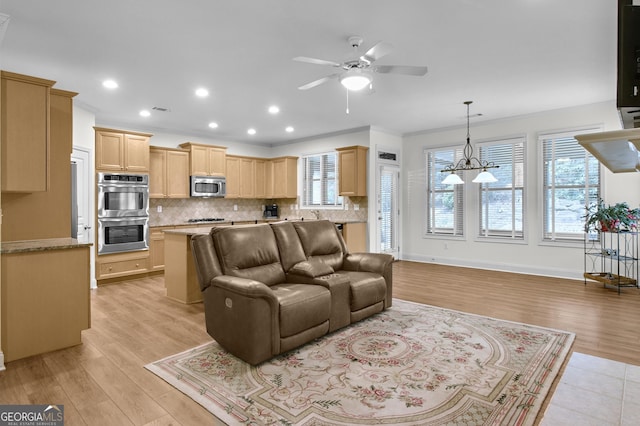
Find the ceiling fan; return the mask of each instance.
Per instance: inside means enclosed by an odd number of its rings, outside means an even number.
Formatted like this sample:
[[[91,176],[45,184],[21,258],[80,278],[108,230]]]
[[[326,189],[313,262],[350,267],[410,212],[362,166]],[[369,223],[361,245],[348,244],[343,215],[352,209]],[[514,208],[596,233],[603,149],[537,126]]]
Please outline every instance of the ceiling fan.
[[[393,47],[391,44],[384,42],[377,43],[361,56],[357,56],[358,49],[363,42],[363,38],[359,36],[352,36],[348,38],[349,44],[353,47],[356,54],[356,58],[340,63],[332,61],[301,56],[292,59],[296,61],[320,65],[326,65],[342,69],[343,71],[332,74],[303,85],[298,87],[299,90],[307,90],[337,78],[344,87],[351,91],[357,91],[371,85],[373,80],[373,73],[398,74],[413,76],[424,76],[428,70],[426,66],[382,65],[372,65],[375,61],[388,54],[392,51]]]

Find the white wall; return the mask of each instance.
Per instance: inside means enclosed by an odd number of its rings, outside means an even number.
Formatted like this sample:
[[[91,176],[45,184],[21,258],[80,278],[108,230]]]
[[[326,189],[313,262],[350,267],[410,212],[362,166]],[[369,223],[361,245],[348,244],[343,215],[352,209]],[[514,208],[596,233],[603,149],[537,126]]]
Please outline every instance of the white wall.
[[[562,247],[541,244],[541,168],[538,150],[538,134],[566,130],[587,126],[600,125],[606,130],[621,129],[614,101],[584,106],[564,109],[483,123],[471,123],[470,130],[472,145],[475,141],[521,135],[526,135],[526,219],[525,232],[528,240],[523,244],[475,241],[478,226],[476,216],[467,214],[465,225],[466,238],[462,241],[439,238],[425,238],[423,221],[426,202],[425,168],[423,151],[426,147],[463,146],[466,138],[466,123],[459,128],[436,131],[408,136],[403,138],[403,235],[402,258],[421,261],[581,279],[583,270],[582,246]],[[607,203],[626,201],[633,206],[640,206],[640,173],[614,174],[605,169],[603,197]]]

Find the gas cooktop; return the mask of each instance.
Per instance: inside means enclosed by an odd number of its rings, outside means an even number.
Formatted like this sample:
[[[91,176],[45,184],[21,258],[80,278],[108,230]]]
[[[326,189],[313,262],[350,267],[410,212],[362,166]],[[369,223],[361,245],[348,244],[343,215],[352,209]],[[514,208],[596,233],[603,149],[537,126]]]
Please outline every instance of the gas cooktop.
[[[192,219],[190,219],[186,222],[194,223],[203,222],[215,222],[224,221],[224,218],[196,218]]]

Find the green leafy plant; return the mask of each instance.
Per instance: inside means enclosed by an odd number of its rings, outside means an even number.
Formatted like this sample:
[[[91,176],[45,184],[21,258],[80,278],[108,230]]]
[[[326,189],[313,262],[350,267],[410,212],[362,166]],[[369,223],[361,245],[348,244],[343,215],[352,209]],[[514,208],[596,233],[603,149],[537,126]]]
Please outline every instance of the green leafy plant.
[[[595,231],[610,232],[632,231],[636,229],[637,222],[640,218],[640,208],[631,209],[626,202],[617,203],[613,205],[606,205],[602,199],[599,199],[597,203],[592,204],[587,207],[585,216],[583,216],[585,220],[585,232]]]

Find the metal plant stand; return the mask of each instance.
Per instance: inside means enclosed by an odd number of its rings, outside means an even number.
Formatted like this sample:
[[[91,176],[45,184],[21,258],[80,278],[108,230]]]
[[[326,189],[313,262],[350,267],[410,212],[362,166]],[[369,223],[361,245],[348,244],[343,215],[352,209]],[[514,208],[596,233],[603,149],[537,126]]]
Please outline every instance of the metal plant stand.
[[[604,287],[617,289],[619,295],[622,287],[631,287],[640,288],[638,281],[639,273],[639,264],[638,259],[639,255],[638,232],[608,232],[594,231],[585,234],[584,245],[584,271],[585,285],[591,280],[603,283]]]

